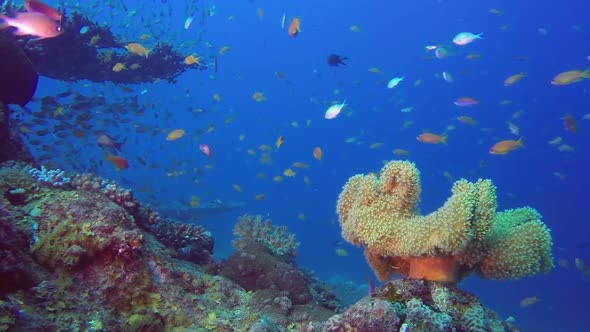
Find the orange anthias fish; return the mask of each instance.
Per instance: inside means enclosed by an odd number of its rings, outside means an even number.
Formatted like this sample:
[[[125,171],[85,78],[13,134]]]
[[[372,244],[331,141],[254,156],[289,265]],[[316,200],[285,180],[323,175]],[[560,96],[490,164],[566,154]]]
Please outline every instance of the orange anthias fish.
[[[323,152],[321,148],[320,147],[316,147],[315,149],[314,147],[313,154],[314,158],[320,161],[323,159]]]
[[[438,144],[440,143],[447,144],[447,135],[443,134],[444,135],[439,135],[431,133],[426,132],[421,134],[417,137],[417,140],[423,143]]]
[[[24,5],[28,12],[35,12],[43,14],[53,20],[61,23],[62,18],[62,14],[55,9],[46,4],[41,2],[37,0],[26,0]]]
[[[276,147],[279,148],[283,145],[285,140],[283,135],[282,135],[278,137],[275,143]]]
[[[197,66],[201,65],[201,58],[200,56],[190,55],[184,59],[184,63],[187,65],[197,65]]]
[[[0,29],[4,29],[10,27],[16,28],[15,34],[20,36],[25,35],[29,35],[37,37],[40,39],[57,37],[63,33],[63,30],[59,22],[55,21],[44,14],[36,12],[20,12],[22,13],[17,13],[15,17],[9,17],[0,13],[0,20],[4,20],[4,23],[0,23]]]
[[[552,79],[551,84],[556,85],[566,85],[578,82],[585,78],[590,78],[590,69],[584,71],[580,70],[572,70],[561,73],[557,75]]]
[[[577,124],[574,117],[570,114],[568,114],[563,118],[564,122],[565,129],[575,134],[575,132],[576,134],[578,129]]]
[[[293,18],[289,26],[288,32],[291,37],[296,37],[301,30],[300,29],[301,20],[297,17]]]
[[[107,155],[105,159],[112,163],[117,169],[118,170],[122,170],[127,169],[129,168],[129,164],[127,159],[123,157],[114,155]]]
[[[456,118],[458,119],[457,120],[465,124],[473,126],[477,125],[477,122],[472,118],[468,116],[460,116]]]
[[[518,139],[520,140],[504,140],[494,144],[490,150],[490,154],[499,155],[504,155],[523,146],[524,146],[523,139],[523,138]]]

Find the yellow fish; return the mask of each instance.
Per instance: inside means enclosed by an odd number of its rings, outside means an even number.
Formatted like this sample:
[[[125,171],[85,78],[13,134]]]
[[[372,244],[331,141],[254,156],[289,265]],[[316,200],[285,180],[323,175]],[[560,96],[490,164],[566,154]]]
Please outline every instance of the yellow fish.
[[[277,148],[279,148],[283,145],[285,140],[283,135],[282,135],[278,137],[275,144]]]
[[[231,47],[229,46],[224,46],[219,50],[219,54],[221,55],[225,55],[224,54],[231,50]]]
[[[284,176],[289,177],[294,177],[296,174],[297,173],[290,168],[289,168],[287,169],[283,172],[283,174]]]
[[[536,297],[529,297],[525,298],[520,302],[520,306],[521,308],[525,308],[533,305],[540,301],[541,301],[541,299],[535,296]]]
[[[267,97],[266,99],[265,95],[261,92],[256,91],[252,96],[253,99],[257,102],[261,102],[266,101]]]
[[[138,43],[130,43],[125,46],[125,47],[129,53],[147,58],[149,54],[150,51],[148,50],[142,45]]]
[[[115,72],[120,72],[127,69],[124,63],[120,63],[120,62],[114,65],[112,69]]]
[[[584,71],[580,70],[572,70],[560,73],[553,78],[551,82],[552,85],[566,85],[578,82],[584,79],[590,78],[590,69]]]
[[[349,255],[347,251],[345,249],[341,248],[337,248],[335,251],[338,256],[345,257]]]
[[[522,73],[515,74],[510,76],[504,80],[504,86],[510,86],[518,82],[523,78],[527,75],[526,74],[525,72],[520,72]]]
[[[175,129],[168,134],[166,138],[167,141],[173,141],[178,139],[184,136],[185,132],[183,129]]]
[[[309,168],[309,165],[306,164],[302,162],[294,162],[293,165],[293,167],[302,169]]]

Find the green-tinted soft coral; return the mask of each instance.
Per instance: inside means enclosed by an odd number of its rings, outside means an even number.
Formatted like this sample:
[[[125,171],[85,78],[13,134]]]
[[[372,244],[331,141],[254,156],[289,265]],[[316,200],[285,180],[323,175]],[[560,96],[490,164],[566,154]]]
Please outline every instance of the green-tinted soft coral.
[[[550,231],[541,220],[541,215],[535,210],[529,207],[504,211],[497,214],[493,227],[484,243],[485,249],[485,257],[482,261],[478,271],[483,277],[496,279],[511,278],[520,278],[535,274],[549,272],[554,266],[553,257],[551,252],[552,242]]]

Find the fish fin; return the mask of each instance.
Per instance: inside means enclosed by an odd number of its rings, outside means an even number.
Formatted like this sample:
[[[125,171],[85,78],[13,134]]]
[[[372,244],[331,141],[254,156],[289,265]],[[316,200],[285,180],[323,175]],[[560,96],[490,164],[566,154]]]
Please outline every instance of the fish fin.
[[[23,30],[18,29],[17,28],[14,32],[15,35],[20,36],[24,36],[29,35],[28,33],[21,31]],[[40,38],[35,38],[38,39],[42,39]],[[35,40],[34,38],[33,40]]]
[[[114,142],[113,144],[114,148],[118,150],[119,151],[121,151],[121,147],[126,143],[127,137],[126,137],[122,140],[124,141],[118,142]]]

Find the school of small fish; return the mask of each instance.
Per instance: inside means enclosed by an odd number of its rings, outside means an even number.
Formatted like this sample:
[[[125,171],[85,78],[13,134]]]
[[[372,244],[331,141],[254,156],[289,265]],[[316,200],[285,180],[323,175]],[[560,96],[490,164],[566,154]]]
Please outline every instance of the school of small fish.
[[[567,107],[559,111],[551,128],[538,128],[532,111],[519,108],[518,91],[538,83],[558,93],[583,86],[587,89],[590,81],[589,55],[582,56],[577,65],[567,66],[548,76],[537,72],[527,65],[527,57],[518,57],[517,68],[486,68],[485,79],[493,82],[495,99],[468,85],[477,73],[472,67],[485,62],[490,55],[481,47],[498,40],[509,27],[498,25],[498,31],[476,33],[477,26],[460,28],[475,31],[447,30],[440,42],[424,41],[416,50],[435,65],[427,73],[408,67],[398,66],[392,56],[389,63],[359,63],[351,56],[349,68],[361,68],[363,78],[353,82],[346,81],[346,69],[332,67],[333,73],[341,74],[336,84],[330,83],[326,69],[308,67],[309,77],[327,86],[325,90],[302,96],[296,88],[305,84],[288,65],[275,65],[254,80],[236,71],[234,91],[208,89],[206,81],[213,82],[225,74],[225,64],[240,61],[247,66],[249,60],[242,57],[243,49],[225,40],[204,40],[204,21],[226,13],[212,5],[202,8],[195,3],[187,3],[183,19],[176,21],[180,36],[191,36],[191,40],[181,42],[183,68],[207,70],[203,81],[194,81],[165,103],[152,96],[158,82],[143,87],[89,84],[80,89],[71,84],[63,92],[35,99],[39,111],[31,112],[17,128],[29,144],[35,147],[39,161],[51,166],[64,149],[72,168],[80,171],[101,173],[102,166],[117,170],[117,177],[138,170],[147,170],[168,182],[164,192],[174,192],[175,181],[182,180],[195,185],[195,191],[206,191],[200,184],[210,175],[216,175],[232,195],[262,205],[283,195],[285,187],[299,185],[309,190],[317,190],[314,179],[334,174],[335,162],[346,162],[362,149],[384,161],[393,158],[412,159],[435,152],[445,156],[462,149],[465,140],[459,132],[477,133],[478,151],[472,157],[475,168],[484,169],[494,161],[502,162],[537,149],[553,153],[554,158],[575,155],[578,144],[574,137],[588,130],[590,112]],[[238,25],[244,16],[253,17],[260,26],[267,21],[283,42],[296,46],[317,37],[319,24],[313,14],[266,11],[261,2],[249,13],[227,13],[227,26]],[[26,11],[0,16],[0,28],[37,39],[58,38],[63,34],[62,13],[36,0],[27,0],[25,4]],[[158,42],[166,38],[166,28],[159,24],[166,15],[158,13],[147,19],[145,25],[133,30],[133,38],[121,45],[121,50],[138,61],[117,62],[109,59],[109,52],[103,58],[112,72],[126,74],[138,69]],[[375,101],[370,108],[354,91],[364,80],[373,83],[388,99]],[[283,117],[271,128],[247,128],[239,123],[246,117],[256,119],[278,114]],[[384,136],[361,127],[364,119],[380,121],[387,112],[396,114],[398,122],[383,123]],[[369,33],[370,28],[347,20],[340,28],[342,34],[354,39]],[[453,90],[449,98],[428,100],[432,107],[426,107],[420,99],[408,97],[418,93],[428,97],[436,86]],[[541,298],[532,293],[518,304],[523,309],[532,310],[545,304]],[[290,215],[293,220],[304,223],[316,222],[312,211],[291,210]],[[76,31],[92,46],[102,42],[89,25]],[[447,120],[427,129],[423,122],[431,113],[445,114]],[[310,128],[337,128],[339,134],[336,138],[313,135]],[[202,206],[201,197],[185,192],[183,203],[192,207]],[[291,104],[275,93],[276,88],[264,84],[266,77],[296,101]],[[445,181],[453,181],[461,176],[458,171],[441,169],[438,176]],[[570,173],[557,169],[549,175],[555,181],[571,181]],[[586,279],[590,276],[590,268],[580,257],[573,263]],[[76,157],[90,145],[100,156],[81,161]],[[216,170],[229,159],[235,171],[220,178]],[[333,247],[332,255],[344,260],[350,255],[343,244]],[[267,182],[272,189],[253,188],[248,179]],[[144,185],[142,190],[155,197],[159,192],[155,185]],[[531,131],[539,129],[545,135],[543,140],[529,138]],[[543,35],[552,34],[551,29],[540,27],[533,33]],[[489,14],[500,18],[505,12],[495,8],[489,10]],[[191,107],[176,107],[175,101],[187,99]],[[190,116],[191,121],[176,121],[176,113]],[[222,138],[232,137],[233,144],[224,144]],[[566,260],[557,263],[564,268],[571,264]],[[139,15],[129,10],[126,15],[133,18]],[[48,143],[59,138],[59,147]],[[287,58],[286,63],[300,61]]]

